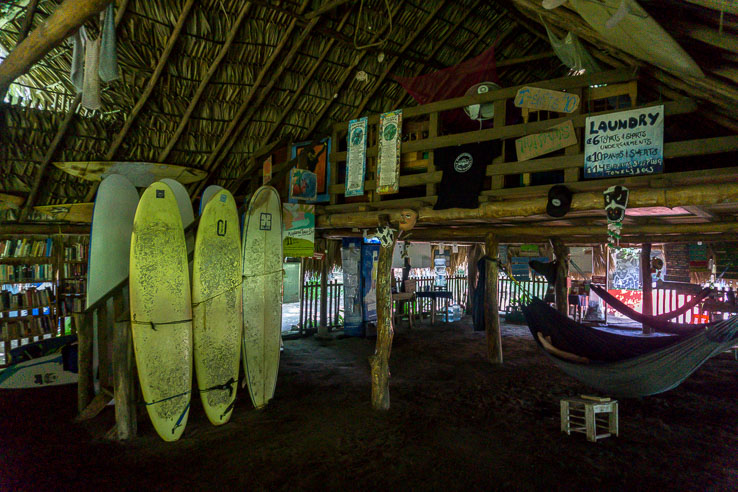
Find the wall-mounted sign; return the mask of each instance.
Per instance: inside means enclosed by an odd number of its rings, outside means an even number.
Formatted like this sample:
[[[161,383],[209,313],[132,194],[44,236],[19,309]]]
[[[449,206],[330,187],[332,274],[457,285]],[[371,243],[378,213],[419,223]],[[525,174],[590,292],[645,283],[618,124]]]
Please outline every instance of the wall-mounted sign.
[[[515,141],[516,146],[518,161],[524,161],[576,144],[577,140],[572,121],[568,119],[566,122],[549,128],[544,132],[519,138]]]
[[[577,95],[564,92],[525,86],[521,88],[517,93],[514,101],[515,107],[525,108],[535,110],[544,110],[565,113],[572,113],[579,107],[580,97]]]
[[[368,121],[367,116],[359,119],[350,121],[348,127],[347,164],[345,196],[362,196],[364,193],[364,184],[366,168],[366,153]]]
[[[314,252],[315,217],[314,212],[315,205],[291,203],[283,203],[283,257],[312,257]]]
[[[267,184],[271,181],[272,175],[272,157],[271,155],[265,159],[263,163],[263,185]]]
[[[400,159],[401,155],[400,149],[401,145],[402,110],[391,111],[380,116],[379,129],[379,145],[377,175],[377,187],[376,192],[379,194],[386,194],[397,193],[399,189]]]
[[[663,171],[663,140],[664,106],[654,106],[646,108],[590,117],[586,119],[584,170],[584,178],[636,175],[658,173]]]

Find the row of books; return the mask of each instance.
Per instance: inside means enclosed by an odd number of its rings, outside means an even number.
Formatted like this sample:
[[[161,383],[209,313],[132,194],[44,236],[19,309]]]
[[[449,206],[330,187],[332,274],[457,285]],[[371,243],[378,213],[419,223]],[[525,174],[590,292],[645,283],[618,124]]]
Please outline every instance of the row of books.
[[[71,245],[66,245],[64,248],[64,259],[69,261],[70,260],[87,260],[89,246],[88,242],[85,241],[83,242]]]
[[[61,307],[61,311],[60,316],[70,316],[70,315],[83,312],[85,308],[85,300],[81,297],[67,297],[62,300]]]
[[[59,292],[65,294],[82,294],[86,293],[86,282],[64,282],[61,286]]]
[[[50,237],[45,240],[19,239],[10,239],[0,241],[0,258],[21,257],[50,257],[52,253],[52,245],[53,241]]]
[[[47,315],[19,320],[14,320],[10,319],[0,322],[0,329],[3,340],[13,340],[51,333],[56,330],[56,317]]]
[[[48,288],[44,289],[31,289],[15,294],[8,291],[0,291],[0,311],[5,311],[19,309],[26,309],[35,307],[52,305],[55,300],[55,296],[52,289]]]
[[[64,278],[68,278],[73,277],[82,276],[86,275],[87,267],[86,263],[64,263],[62,266],[62,273]]]
[[[35,283],[49,281],[53,275],[52,264],[38,264],[36,265],[0,265],[0,283],[5,282],[11,283],[14,282],[22,282]]]

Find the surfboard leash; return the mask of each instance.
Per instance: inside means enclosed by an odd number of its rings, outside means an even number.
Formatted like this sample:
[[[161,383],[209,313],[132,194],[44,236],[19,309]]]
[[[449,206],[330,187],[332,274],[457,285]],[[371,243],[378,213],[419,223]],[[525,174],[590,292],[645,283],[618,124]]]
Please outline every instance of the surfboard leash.
[[[167,401],[172,399],[181,397],[187,395],[191,393],[191,390],[187,390],[187,391],[158,400],[157,401],[149,402],[144,401],[145,406],[148,406],[153,405]]]
[[[131,323],[135,324],[144,325],[149,325],[153,331],[157,331],[156,326],[180,324],[193,321],[191,317],[190,319],[180,320],[179,321],[161,322],[145,321],[131,320]]]
[[[229,397],[233,395],[234,390],[234,386],[236,382],[235,378],[231,377],[227,382],[219,385],[215,385],[211,387],[204,389],[198,390],[202,393],[208,392],[216,390],[229,390]]]
[[[261,277],[278,273],[282,273],[284,276],[284,270],[285,269],[282,268],[271,271],[257,274],[247,275],[242,275],[242,281],[248,278],[252,278]]]
[[[210,297],[197,302],[190,304],[193,308],[197,307],[202,304],[210,301],[232,291],[242,286],[244,277],[243,276],[241,281],[236,283],[232,286],[223,291],[220,292]]]

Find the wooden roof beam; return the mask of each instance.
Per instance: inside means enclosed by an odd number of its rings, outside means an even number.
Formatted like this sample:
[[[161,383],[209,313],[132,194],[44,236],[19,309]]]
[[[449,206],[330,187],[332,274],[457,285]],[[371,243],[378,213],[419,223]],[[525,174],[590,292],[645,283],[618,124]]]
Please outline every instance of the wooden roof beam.
[[[305,20],[310,20],[320,16],[327,12],[334,10],[339,7],[347,3],[352,0],[334,0],[326,3],[322,5],[319,8],[304,15]]]
[[[352,119],[356,118],[362,113],[366,106],[392,70],[401,57],[397,56],[386,66],[385,70],[380,76],[368,94],[364,98],[354,112]],[[426,17],[422,24],[416,28],[413,33],[405,42],[400,49],[400,55],[412,45],[420,34],[424,33],[426,28],[434,19],[440,11],[446,4],[446,0],[441,0],[431,12]]]
[[[232,44],[243,22],[251,8],[252,2],[246,2],[242,8],[230,29],[225,41],[218,54],[198,86],[194,94],[173,135],[165,147],[160,153],[158,157],[158,162],[164,162],[186,128],[191,117],[204,92],[206,87],[217,70]]]
[[[359,55],[354,57],[353,61],[346,67],[343,74],[338,82],[331,92],[334,94],[334,98],[325,103],[323,107],[318,114],[309,128],[303,132],[303,138],[306,139],[310,136],[322,119],[332,104],[333,100],[337,99],[339,93],[348,79],[367,53],[367,50],[363,50]],[[368,44],[373,44],[383,35],[389,26],[386,24],[372,36]],[[405,2],[398,2],[392,10],[392,17],[396,16]]]
[[[294,105],[299,99],[306,87],[311,82],[314,75],[332,49],[336,41],[335,39],[331,39],[326,45],[320,55],[317,61],[313,64],[311,69],[307,75],[303,77],[301,82],[290,101],[284,108],[277,120],[272,124],[271,128],[263,140],[262,145],[270,141],[276,131],[282,122],[290,113]],[[249,163],[242,176],[229,185],[230,190],[235,193],[245,181],[251,177],[250,174],[255,165],[255,159]],[[338,26],[339,31],[345,25],[351,12],[347,10]],[[257,153],[251,156],[254,157]]]
[[[266,62],[262,67],[257,76],[245,101],[241,104],[233,118],[229,123],[222,136],[209,156],[203,167],[208,172],[208,176],[201,182],[190,187],[190,195],[194,199],[207,182],[222,161],[219,157],[224,148],[229,142],[244,113],[250,108],[252,100],[259,88],[263,80],[268,73],[273,63],[279,59],[282,51],[285,47],[292,33],[298,25],[298,18],[305,10],[310,3],[310,0],[304,0],[298,12],[298,16],[293,18],[279,43],[272,52]]]
[[[32,183],[31,190],[19,215],[19,221],[24,221],[35,203],[37,193],[44,176],[49,165],[52,161],[57,149],[64,137],[70,125],[72,120],[78,109],[81,102],[82,94],[78,93],[69,108],[69,109],[56,133],[39,166],[36,177]],[[115,23],[116,29],[121,22],[129,0],[123,0],[119,6],[116,14]]]
[[[34,30],[19,44],[8,55],[0,65],[0,88],[5,88],[17,78],[29,71],[32,66],[79,28],[85,21],[105,8],[110,0],[64,0],[48,18],[45,22]]]

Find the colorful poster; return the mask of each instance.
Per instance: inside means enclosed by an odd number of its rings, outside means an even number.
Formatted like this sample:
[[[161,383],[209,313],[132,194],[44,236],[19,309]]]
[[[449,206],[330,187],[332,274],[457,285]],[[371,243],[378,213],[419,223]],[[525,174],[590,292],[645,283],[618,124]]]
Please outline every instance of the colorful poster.
[[[312,257],[314,252],[315,218],[314,209],[314,205],[291,203],[283,203],[283,257]]]
[[[579,106],[580,99],[578,95],[564,92],[526,86],[519,89],[514,100],[514,106],[522,108],[527,108],[533,110],[544,110],[557,112],[570,113],[574,112]]]
[[[368,121],[367,117],[349,121],[348,133],[346,185],[345,196],[362,196],[364,193],[364,184],[366,169],[366,157],[367,137]]]
[[[317,181],[315,173],[309,171],[304,169],[292,168],[289,174],[289,200],[302,200],[315,201],[317,194]]]
[[[518,161],[524,161],[576,144],[577,139],[571,119],[567,121],[561,124],[553,126],[541,133],[526,136],[520,138],[515,141]]]
[[[379,145],[377,175],[377,187],[376,192],[379,194],[390,194],[399,192],[399,179],[400,171],[402,114],[402,110],[396,110],[396,111],[385,113],[380,116],[379,131]]]
[[[363,321],[361,281],[361,239],[355,238],[344,238],[341,252],[343,273],[344,293],[344,333],[348,336],[364,336]]]
[[[585,131],[584,177],[589,178],[637,175],[659,173],[663,171],[663,143],[664,105],[597,116],[587,117]]]
[[[331,139],[327,137],[321,140],[299,142],[292,145],[291,150],[291,158],[298,158],[298,167],[308,170],[316,174],[316,202],[324,202],[329,201],[328,186],[330,182],[330,166],[329,155],[331,151]]]
[[[263,185],[267,184],[271,181],[272,175],[272,157],[271,155],[266,159],[264,160],[263,165]]]

